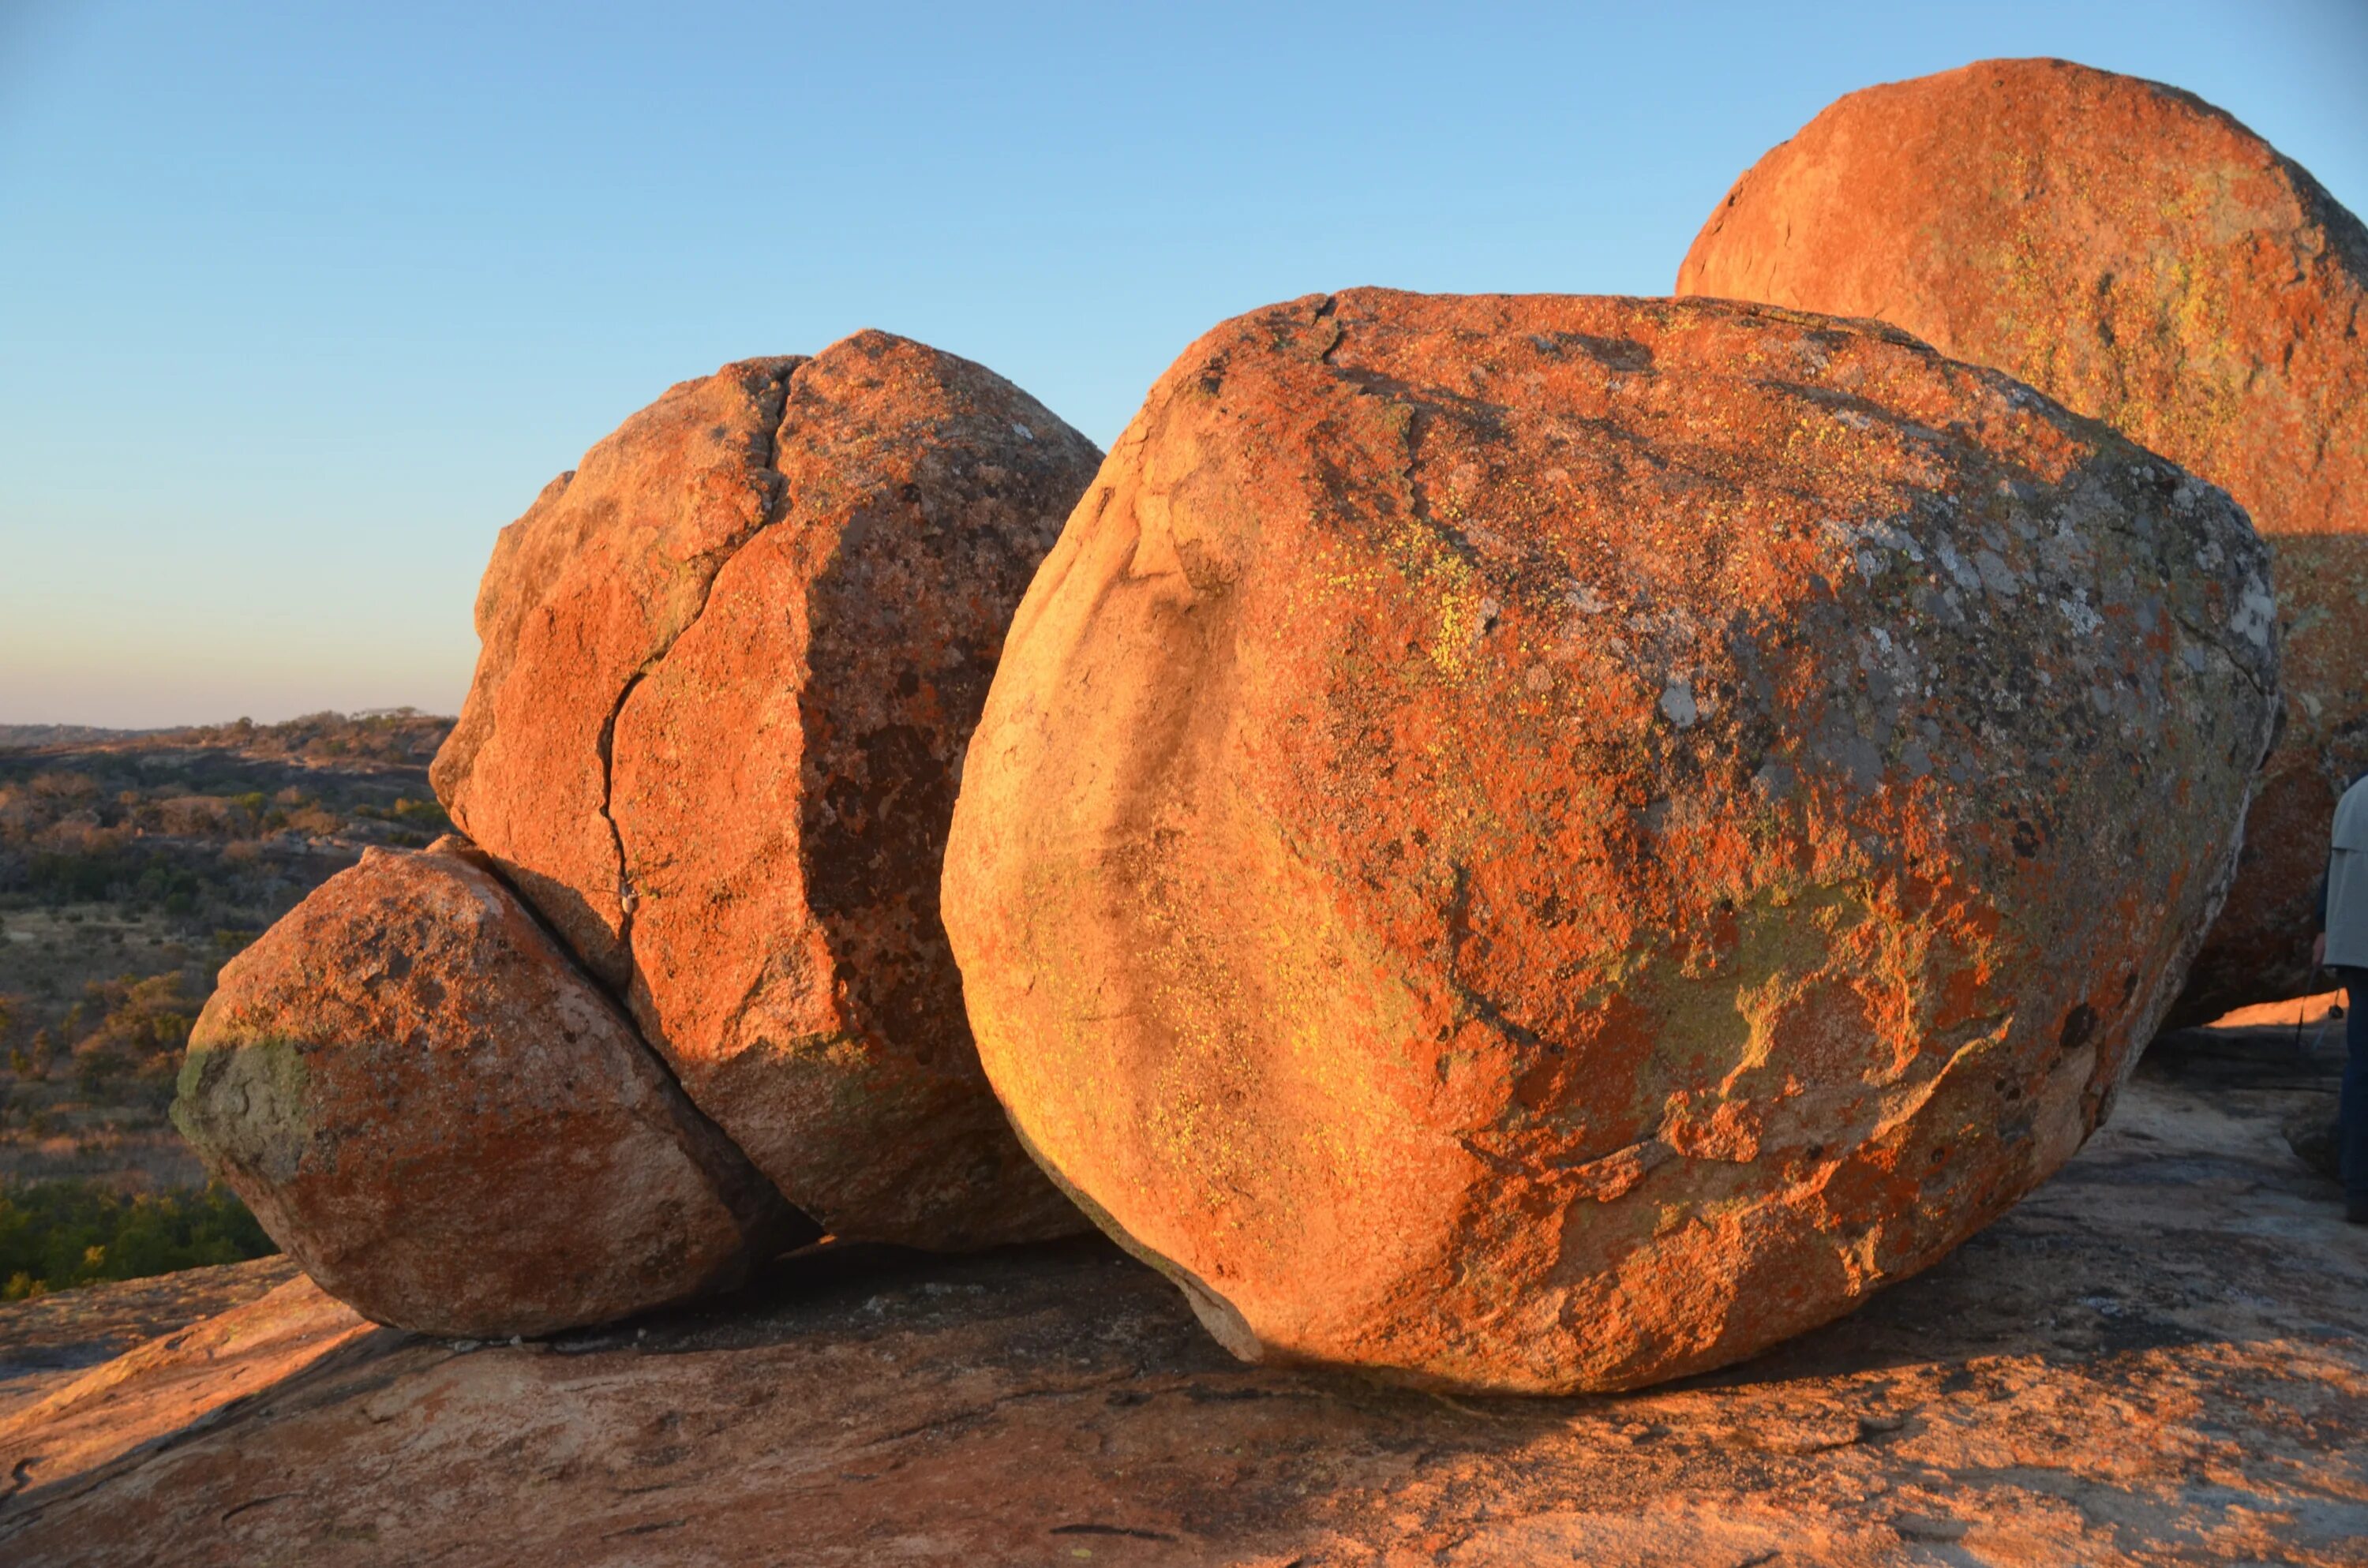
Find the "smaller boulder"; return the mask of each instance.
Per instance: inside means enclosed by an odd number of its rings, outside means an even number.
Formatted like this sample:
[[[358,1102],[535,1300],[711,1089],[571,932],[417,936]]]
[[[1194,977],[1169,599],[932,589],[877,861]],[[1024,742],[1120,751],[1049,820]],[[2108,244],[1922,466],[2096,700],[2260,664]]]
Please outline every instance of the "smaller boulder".
[[[2341,1131],[2328,1096],[2320,1096],[2307,1108],[2290,1115],[2280,1129],[2286,1143],[2305,1168],[2330,1181],[2340,1181],[2340,1158]]]
[[[448,836],[419,854],[370,850],[359,865],[331,879],[228,966],[195,1028],[172,1116],[212,1172],[240,1193],[269,1233],[325,1289],[372,1319],[406,1329],[471,1338],[533,1335],[621,1317],[737,1283],[749,1264],[816,1233],[685,1096],[615,1006],[571,960],[464,840]]]

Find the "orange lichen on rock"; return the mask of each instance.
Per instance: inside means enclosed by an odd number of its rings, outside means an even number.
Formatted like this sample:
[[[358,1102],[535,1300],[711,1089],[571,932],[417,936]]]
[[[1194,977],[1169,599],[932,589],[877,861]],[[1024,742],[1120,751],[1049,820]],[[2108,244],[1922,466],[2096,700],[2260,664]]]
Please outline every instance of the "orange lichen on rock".
[[[1826,1319],[1941,1256],[2064,1162],[2092,1128],[2181,980],[2198,927],[2232,875],[2238,821],[2272,725],[2277,666],[2262,546],[2226,495],[1992,371],[1950,362],[1891,328],[1720,302],[1356,292],[1254,312],[1204,336],[1159,381],[1028,592],[969,755],[946,864],[944,910],[986,1071],[1030,1150],[1105,1227],[1177,1279],[1216,1335],[1245,1357],[1354,1365],[1440,1385],[1523,1391],[1629,1387],[1728,1362]]]
[[[1887,321],[1956,358],[1997,367],[2226,488],[2272,544],[2283,647],[2286,727],[2249,814],[2241,872],[2198,960],[2177,1018],[2198,1023],[2233,1006],[2308,991],[2312,900],[2335,795],[2368,761],[2368,358],[2361,335],[2368,290],[2368,231],[2305,172],[2225,112],[2173,88],[2055,60],[1996,61],[1846,96],[1745,174],[1699,234],[1679,274],[1678,290]]]
[[[461,840],[448,838],[419,855],[375,850],[327,882],[229,964],[194,1030],[174,1118],[210,1167],[245,1197],[267,1229],[324,1288],[377,1321],[425,1332],[486,1337],[539,1333],[624,1316],[734,1283],[754,1262],[817,1234],[687,1101],[622,1016]]]
[[[939,858],[962,756],[1021,591],[1100,459],[1093,446],[1025,393],[981,367],[892,335],[866,331],[808,358],[752,359],[677,387],[595,448],[500,539],[477,606],[484,652],[466,707],[433,772],[439,795],[461,825],[626,1004],[689,1092],[797,1206],[838,1235],[942,1248],[1063,1233],[1083,1223],[1016,1145],[980,1072],[936,907]]]

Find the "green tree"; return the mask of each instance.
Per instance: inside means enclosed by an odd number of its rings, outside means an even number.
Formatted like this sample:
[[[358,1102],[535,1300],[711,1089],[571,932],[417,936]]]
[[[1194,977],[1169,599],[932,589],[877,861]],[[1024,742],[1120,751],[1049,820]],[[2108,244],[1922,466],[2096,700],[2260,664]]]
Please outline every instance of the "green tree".
[[[65,1180],[0,1188],[0,1295],[14,1300],[96,1282],[131,1278],[267,1256],[277,1249],[236,1196],[216,1183],[201,1188],[126,1194],[93,1181]]]

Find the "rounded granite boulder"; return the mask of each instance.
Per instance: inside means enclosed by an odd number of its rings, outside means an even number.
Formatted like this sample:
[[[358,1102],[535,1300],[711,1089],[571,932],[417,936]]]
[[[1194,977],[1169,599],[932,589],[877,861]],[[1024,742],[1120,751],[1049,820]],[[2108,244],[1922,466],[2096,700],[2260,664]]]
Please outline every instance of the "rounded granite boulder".
[[[1998,368],[2227,489],[2271,546],[2283,643],[2285,724],[2249,814],[2239,875],[2200,954],[2173,1021],[2202,1021],[2236,1006],[2311,991],[2312,900],[2335,799],[2368,760],[2368,231],[2311,176],[2229,115],[2176,88],[2054,60],[2008,60],[1866,89],[1839,100],[1744,174],[1692,244],[1677,290],[1882,320],[1911,332],[1952,357]]]
[[[951,1249],[1068,1233],[1085,1224],[1015,1142],[978,1065],[937,905],[942,847],[963,755],[1019,596],[1099,463],[1099,450],[1031,397],[981,366],[885,333],[861,332],[810,358],[748,360],[675,388],[598,445],[500,537],[476,607],[483,648],[472,691],[432,777],[454,820],[625,1004],[689,1094],[796,1206],[839,1237]]]
[[[1520,1392],[1625,1388],[1727,1363],[1835,1315],[1941,1256],[2063,1163],[2089,1131],[2171,996],[2232,868],[2246,796],[2272,730],[2277,661],[2262,545],[2226,495],[1995,372],[1951,362],[1892,328],[1719,301],[1417,295],[1364,290],[1260,310],[1214,329],[1158,381],[1028,592],[971,749],[949,848],[943,903],[985,1066],[1030,1149],[1110,1232],[1176,1278],[1218,1337],[1246,1358],[1351,1365],[1435,1385]]]
[[[328,881],[230,963],[194,1028],[173,1118],[211,1171],[241,1194],[270,1234],[326,1290],[377,1321],[414,1330],[474,1338],[538,1334],[610,1320],[730,1286],[754,1263],[818,1234],[688,1102],[615,1006],[461,840],[449,838],[417,855],[374,849]]]

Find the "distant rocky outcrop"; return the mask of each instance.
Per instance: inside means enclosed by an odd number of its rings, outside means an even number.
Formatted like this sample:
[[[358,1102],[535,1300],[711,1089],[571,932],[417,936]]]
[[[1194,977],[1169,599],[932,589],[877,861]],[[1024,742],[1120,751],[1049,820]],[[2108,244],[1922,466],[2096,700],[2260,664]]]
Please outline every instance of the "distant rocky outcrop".
[[[61,746],[135,740],[165,732],[111,729],[84,725],[53,723],[0,723],[0,750],[40,750]]]
[[[1023,603],[971,753],[949,848],[944,904],[984,1061],[1020,1133],[1109,1230],[1178,1279],[1217,1336],[1249,1358],[1347,1364],[1439,1386],[1529,1392],[1630,1387],[1737,1360],[1937,1260],[2074,1153],[2163,1014],[2234,868],[2238,820],[2272,727],[2277,665],[2263,548],[2228,496],[1995,372],[1950,362],[1893,328],[1724,302],[1354,292],[1254,312],[1207,335],[1156,386]]]
[[[2196,1022],[2237,1006],[2310,991],[2311,900],[2334,798],[2368,760],[2368,231],[2308,175],[2227,114],[2176,88],[2052,60],[1995,61],[1844,97],[1747,172],[1704,226],[1679,274],[1678,291],[1759,301],[1894,323],[1957,358],[1998,367],[2227,489],[2271,543],[2284,641],[2285,731],[2248,817],[2243,869],[2196,965],[2179,1018]]]
[[[819,1234],[686,1099],[620,1013],[462,842],[449,838],[419,854],[373,850],[322,887],[229,965],[197,1025],[181,1078],[174,1119],[215,1173],[234,1187],[271,1233],[322,1286],[379,1322],[448,1335],[509,1336],[607,1321],[737,1282],[751,1264]]]
[[[812,358],[749,360],[675,388],[595,448],[501,536],[477,605],[484,650],[472,693],[432,775],[450,813],[627,1006],[689,1093],[796,1206],[838,1236],[951,1248],[1063,1233],[1083,1223],[1016,1144],[979,1069],[937,908],[938,872],[962,756],[1020,594],[1099,461],[1099,450],[1033,399],[982,367],[883,332],[861,332]]]
[[[0,724],[0,752],[61,752],[168,757],[176,754],[225,754],[253,760],[285,761],[315,768],[347,771],[393,770],[427,763],[449,733],[452,721],[406,707],[347,713],[324,710],[274,723],[258,724],[247,718],[222,724],[126,731],[69,724]]]

